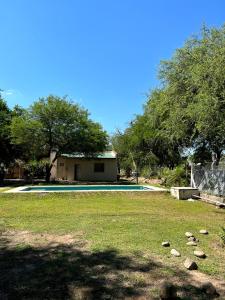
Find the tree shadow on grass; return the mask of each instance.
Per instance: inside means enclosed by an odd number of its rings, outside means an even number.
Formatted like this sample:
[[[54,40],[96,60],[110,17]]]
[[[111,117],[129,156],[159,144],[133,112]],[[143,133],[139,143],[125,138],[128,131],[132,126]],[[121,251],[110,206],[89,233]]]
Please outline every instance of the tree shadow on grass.
[[[141,271],[146,272],[158,267],[156,263],[150,262],[144,265],[136,263],[129,257],[119,255],[117,251],[113,249],[97,252],[91,252],[84,250],[76,249],[69,245],[50,246],[43,248],[36,248],[19,245],[16,247],[9,247],[8,242],[4,237],[1,241],[0,270],[0,291],[10,299],[109,299],[113,298],[118,299],[122,299],[128,296],[136,296],[141,294],[138,284],[131,286],[125,283],[126,281],[120,273],[124,270],[131,272]]]
[[[160,270],[163,265],[150,259],[144,262],[128,256],[122,256],[114,249],[110,249],[96,252],[92,252],[69,245],[50,245],[40,248],[23,245],[19,245],[12,247],[6,237],[0,239],[0,299],[75,299],[79,300],[83,299],[153,299],[147,294],[148,289],[155,286],[155,280],[163,279]],[[200,296],[201,292],[199,288],[188,283],[185,272],[178,270],[176,275],[184,279],[187,283],[185,287],[181,288],[184,296],[178,299],[212,299],[210,298],[204,298],[204,295]],[[144,278],[150,276],[151,280],[135,280],[131,282],[125,274],[131,276],[135,274],[141,274]]]

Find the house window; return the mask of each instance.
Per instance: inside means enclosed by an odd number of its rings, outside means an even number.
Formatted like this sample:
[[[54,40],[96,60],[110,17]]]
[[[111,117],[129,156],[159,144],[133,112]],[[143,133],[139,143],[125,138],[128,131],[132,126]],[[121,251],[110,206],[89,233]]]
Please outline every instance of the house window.
[[[94,166],[94,172],[104,172],[104,163],[95,163]]]

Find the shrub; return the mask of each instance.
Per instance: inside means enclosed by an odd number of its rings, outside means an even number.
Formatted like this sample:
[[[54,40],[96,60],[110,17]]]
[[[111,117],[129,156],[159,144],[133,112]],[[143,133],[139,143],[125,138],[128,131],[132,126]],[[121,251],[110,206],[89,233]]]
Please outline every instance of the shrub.
[[[161,170],[160,167],[156,166],[144,166],[141,170],[141,176],[149,179],[150,178],[156,178],[160,177]]]
[[[162,171],[162,175],[163,185],[170,187],[171,186],[187,186],[189,183],[188,177],[184,166],[177,166],[177,167],[173,169],[165,168]]]

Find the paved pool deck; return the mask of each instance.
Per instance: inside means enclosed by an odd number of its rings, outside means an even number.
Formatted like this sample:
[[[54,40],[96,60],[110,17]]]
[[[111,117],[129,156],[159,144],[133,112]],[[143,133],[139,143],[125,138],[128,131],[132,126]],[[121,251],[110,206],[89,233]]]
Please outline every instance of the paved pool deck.
[[[122,185],[117,185],[46,185],[48,186],[44,185],[42,186],[39,185],[35,186],[22,186],[8,190],[2,192],[7,193],[50,193],[55,192],[53,193],[72,192],[82,192],[80,193],[87,192],[147,192],[158,191],[162,192],[163,191],[168,191],[165,189],[153,186],[146,185],[142,185],[143,189],[138,189],[136,188],[141,186],[139,185],[130,185],[124,186],[124,190]],[[96,187],[101,187],[100,189],[96,189]],[[115,188],[118,187],[118,189]],[[50,188],[50,190],[47,189]]]

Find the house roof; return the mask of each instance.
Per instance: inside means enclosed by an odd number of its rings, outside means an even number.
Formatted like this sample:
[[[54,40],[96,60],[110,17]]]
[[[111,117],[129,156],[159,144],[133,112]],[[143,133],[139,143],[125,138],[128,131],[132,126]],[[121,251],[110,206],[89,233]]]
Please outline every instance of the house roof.
[[[61,157],[70,158],[91,158],[95,157],[93,158],[104,159],[116,159],[117,155],[118,154],[114,151],[107,151],[99,153],[98,153],[92,156],[89,156],[82,153],[77,152],[66,154],[67,153],[61,154]]]

